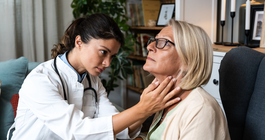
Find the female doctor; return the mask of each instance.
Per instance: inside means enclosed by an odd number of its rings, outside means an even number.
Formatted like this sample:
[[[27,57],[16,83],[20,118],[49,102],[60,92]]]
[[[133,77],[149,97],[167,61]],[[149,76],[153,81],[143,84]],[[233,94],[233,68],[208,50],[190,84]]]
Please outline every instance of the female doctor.
[[[98,77],[110,64],[112,59],[117,53],[124,40],[123,35],[114,20],[103,14],[94,14],[86,18],[80,18],[74,21],[67,29],[60,43],[52,49],[52,56],[55,58],[41,64],[30,73],[25,80],[19,92],[19,101],[14,125],[15,129],[13,133],[12,139],[52,140],[81,140],[85,139],[94,140],[112,140],[116,138],[125,139],[130,139],[134,138],[139,134],[143,121],[154,113],[171,105],[181,100],[173,96],[181,90],[177,88],[168,94],[167,93],[175,82],[170,76],[160,84],[156,80],[143,91],[140,101],[133,107],[120,113],[115,108],[108,99],[104,88]]]

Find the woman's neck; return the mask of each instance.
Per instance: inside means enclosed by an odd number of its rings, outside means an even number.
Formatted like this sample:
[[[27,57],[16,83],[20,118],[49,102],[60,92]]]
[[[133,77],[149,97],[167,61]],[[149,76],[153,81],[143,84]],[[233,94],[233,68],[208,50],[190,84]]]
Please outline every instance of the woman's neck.
[[[166,110],[170,110],[172,109],[187,97],[192,90],[183,90],[182,92],[174,96],[174,98],[179,97],[181,98],[181,101],[165,109]],[[180,84],[181,80],[181,76],[177,77],[176,76],[174,77],[173,75],[173,78],[177,78],[176,82],[174,84],[169,92],[170,92],[174,89]],[[164,79],[168,77],[166,76],[155,76],[158,80],[160,83],[164,81],[162,80],[166,80]]]

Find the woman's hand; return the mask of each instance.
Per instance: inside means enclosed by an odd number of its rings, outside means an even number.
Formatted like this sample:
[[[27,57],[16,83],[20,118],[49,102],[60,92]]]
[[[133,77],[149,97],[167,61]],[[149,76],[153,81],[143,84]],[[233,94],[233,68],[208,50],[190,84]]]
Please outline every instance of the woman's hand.
[[[140,102],[138,104],[141,108],[145,110],[145,113],[148,113],[150,117],[153,113],[154,113],[172,105],[180,101],[180,97],[174,98],[173,97],[181,92],[181,89],[178,87],[170,91],[176,80],[169,76],[159,85],[158,81],[155,79],[143,92],[141,96]]]

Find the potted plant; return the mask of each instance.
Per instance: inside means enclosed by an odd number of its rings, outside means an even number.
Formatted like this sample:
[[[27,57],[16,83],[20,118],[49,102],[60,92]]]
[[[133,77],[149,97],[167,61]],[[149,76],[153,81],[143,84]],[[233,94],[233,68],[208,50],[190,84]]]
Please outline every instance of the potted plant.
[[[129,25],[127,24],[128,18],[126,15],[126,0],[73,0],[71,4],[72,9],[73,7],[73,12],[74,18],[76,18],[88,16],[94,13],[103,13],[113,18],[114,20],[118,25],[125,36],[125,45],[121,47],[118,53],[114,59],[113,57],[113,59],[110,66],[111,71],[109,73],[109,80],[103,79],[102,78],[102,83],[106,89],[108,96],[110,92],[114,90],[115,87],[119,87],[116,83],[119,78],[121,80],[126,79],[128,74],[132,74],[132,69],[131,71],[130,63],[126,58],[130,53],[134,49],[130,46],[134,46],[133,45],[134,40],[132,35],[129,30]]]

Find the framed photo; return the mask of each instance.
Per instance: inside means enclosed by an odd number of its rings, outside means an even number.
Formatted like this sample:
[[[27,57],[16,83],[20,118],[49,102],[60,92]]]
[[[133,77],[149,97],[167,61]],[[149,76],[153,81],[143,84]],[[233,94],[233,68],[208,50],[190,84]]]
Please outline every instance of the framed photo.
[[[156,26],[165,26],[168,22],[174,15],[175,8],[175,4],[173,3],[164,3],[166,4],[161,4],[160,11],[158,17]]]
[[[260,40],[261,38],[261,33],[262,27],[263,17],[264,11],[257,11],[256,10],[254,23],[253,30],[252,40]]]
[[[252,47],[258,47],[260,44],[262,29],[263,19],[264,9],[264,5],[252,5],[251,8],[251,14],[250,29],[250,33],[248,38],[249,44]]]
[[[265,25],[263,24],[262,26],[261,37],[260,42],[260,46],[258,47],[263,48],[265,48]],[[262,23],[265,23],[265,14],[263,14],[263,22]],[[265,12],[265,7],[263,11]]]

